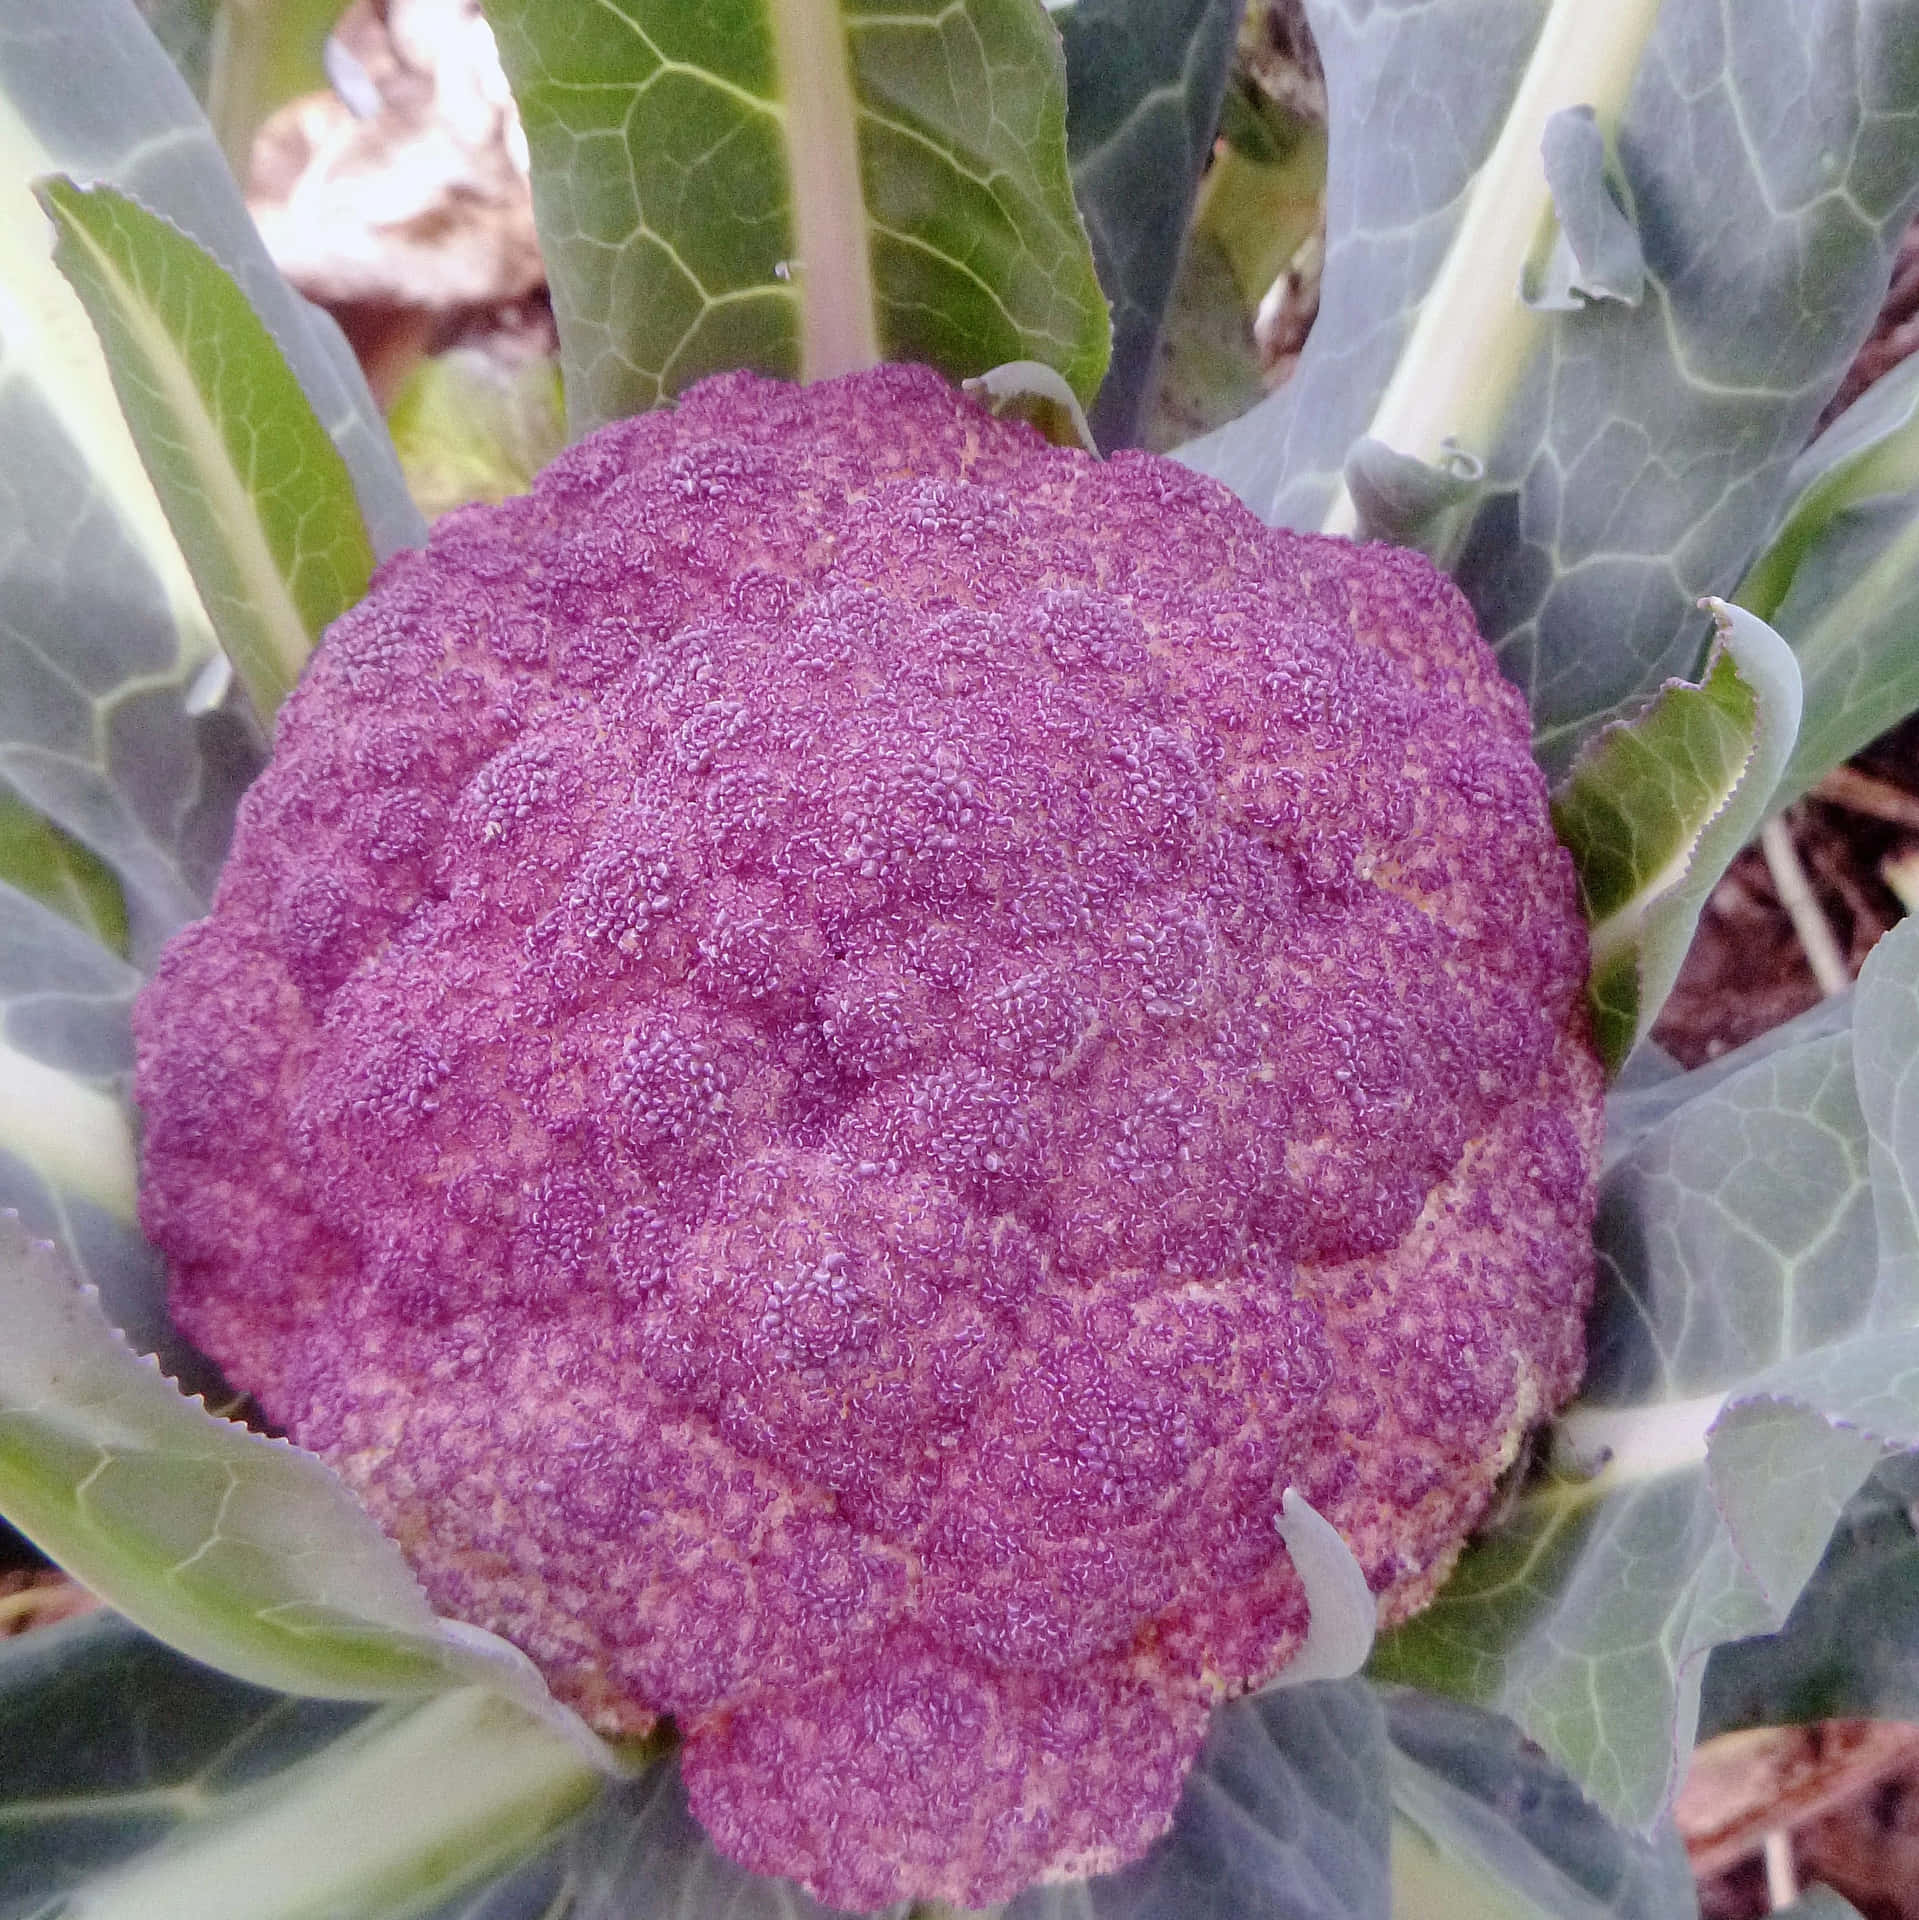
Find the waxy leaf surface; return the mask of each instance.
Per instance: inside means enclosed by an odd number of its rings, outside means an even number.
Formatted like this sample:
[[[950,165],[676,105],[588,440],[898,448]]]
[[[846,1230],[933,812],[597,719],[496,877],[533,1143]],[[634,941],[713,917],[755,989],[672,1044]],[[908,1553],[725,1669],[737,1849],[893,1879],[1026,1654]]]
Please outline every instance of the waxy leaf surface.
[[[479,1683],[496,1687],[576,1741],[579,1753],[595,1758],[599,1744],[549,1694],[529,1660],[505,1643],[473,1628],[437,1620],[397,1548],[317,1458],[214,1415],[179,1392],[150,1358],[137,1357],[105,1319],[96,1297],[73,1282],[54,1246],[33,1240],[16,1218],[0,1215],[0,1317],[9,1333],[0,1357],[0,1512],[72,1573],[161,1640],[244,1680],[322,1697],[397,1700]]]
[[[1777,1634],[1721,1646],[1712,1653],[1703,1685],[1699,1732],[1702,1739],[1735,1729],[1857,1717],[1919,1720],[1919,1538],[1911,1510],[1919,1487],[1912,1456],[1896,1456],[1878,1469],[1848,1504],[1821,1562]]]
[[[142,1351],[158,1353],[166,1370],[202,1389],[216,1385],[216,1376],[172,1331],[165,1312],[163,1265],[140,1232],[136,1211],[137,1151],[124,1097],[134,1059],[127,1014],[141,979],[131,966],[49,907],[0,883],[0,1211],[16,1211],[30,1234],[59,1242],[85,1279],[98,1289],[107,1314]]]
[[[1697,1895],[1683,1845],[1669,1823],[1648,1841],[1609,1823],[1507,1720],[1460,1703],[1405,1689],[1387,1689],[1385,1699],[1390,1746],[1388,1771],[1394,1807],[1393,1912],[1401,1920],[1694,1920]]]
[[[424,1704],[376,1711],[262,1691],[184,1658],[106,1613],[0,1647],[0,1920],[189,1920],[213,1912],[235,1920],[309,1920],[350,1913],[354,1920],[402,1920],[443,1894],[488,1881],[516,1864],[595,1796],[602,1782],[573,1748],[505,1702],[469,1687]]]
[[[1319,320],[1295,378],[1261,408],[1184,450],[1273,522],[1343,531],[1354,522],[1341,480],[1349,450],[1369,434],[1400,454],[1436,465],[1450,443],[1484,463],[1484,482],[1443,553],[1509,674],[1529,693],[1541,755],[1559,772],[1594,726],[1697,664],[1707,636],[1695,602],[1731,591],[1777,517],[1791,467],[1877,311],[1919,183],[1919,15],[1898,0],[1629,0],[1599,8],[1578,0],[1444,0],[1411,9],[1386,0],[1324,0],[1311,14],[1327,71],[1332,123],[1327,264]],[[1646,272],[1639,299],[1579,298],[1561,312],[1524,304],[1520,281],[1557,217],[1542,147],[1553,115],[1586,106],[1593,112]]]
[[[1158,381],[1160,341],[1201,174],[1212,146],[1241,9],[1233,0],[1078,0],[1052,14],[1064,44],[1068,95],[1067,143],[1073,189],[1091,244],[1100,284],[1112,309],[1112,361],[1090,412],[1094,437],[1103,450],[1137,444]]]
[[[1867,390],[1806,452],[1790,471],[1788,507],[1782,523],[1739,588],[1738,600],[1773,625],[1794,649],[1806,688],[1801,733],[1773,804],[1783,806],[1919,706],[1919,438],[1919,360],[1908,359]]]

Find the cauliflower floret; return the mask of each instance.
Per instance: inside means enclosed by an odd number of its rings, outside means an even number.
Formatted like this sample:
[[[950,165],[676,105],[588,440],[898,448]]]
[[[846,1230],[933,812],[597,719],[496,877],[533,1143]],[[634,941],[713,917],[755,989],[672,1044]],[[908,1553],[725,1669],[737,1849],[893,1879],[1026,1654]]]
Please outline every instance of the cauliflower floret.
[[[1389,1622],[1431,1594],[1527,1427],[1578,1379],[1601,1090],[1581,1005],[1586,953],[1571,867],[1553,839],[1524,714],[1448,582],[1415,555],[1266,531],[1216,485],[1152,456],[1095,460],[984,416],[925,370],[889,368],[802,390],[734,374],[575,446],[518,502],[451,515],[333,628],[282,715],[274,764],[248,797],[214,915],[176,940],[138,1010],[147,1228],[170,1260],[177,1319],[292,1437],[327,1457],[404,1548],[439,1608],[515,1639],[596,1726],[630,1733],[673,1715],[693,1808],[728,1852],[848,1908],[935,1895],[970,1907],[1134,1857],[1165,1827],[1212,1706],[1279,1673],[1302,1640],[1306,1606],[1274,1521],[1295,1486],[1349,1542]]]

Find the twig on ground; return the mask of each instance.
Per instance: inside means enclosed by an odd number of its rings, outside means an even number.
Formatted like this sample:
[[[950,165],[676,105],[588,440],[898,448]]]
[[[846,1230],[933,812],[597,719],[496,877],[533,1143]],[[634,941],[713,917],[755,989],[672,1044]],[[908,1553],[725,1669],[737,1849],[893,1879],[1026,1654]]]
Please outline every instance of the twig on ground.
[[[1791,1836],[1788,1829],[1781,1827],[1769,1831],[1765,1838],[1763,1854],[1770,1911],[1779,1912],[1793,1905],[1799,1894],[1798,1880],[1794,1865]]]
[[[1807,797],[1900,827],[1919,830],[1919,798],[1894,783],[1843,764],[1826,773],[1810,791]]]
[[[1830,925],[1811,888],[1784,817],[1775,817],[1761,830],[1760,845],[1771,878],[1796,933],[1821,992],[1830,997],[1848,989],[1852,976]]]

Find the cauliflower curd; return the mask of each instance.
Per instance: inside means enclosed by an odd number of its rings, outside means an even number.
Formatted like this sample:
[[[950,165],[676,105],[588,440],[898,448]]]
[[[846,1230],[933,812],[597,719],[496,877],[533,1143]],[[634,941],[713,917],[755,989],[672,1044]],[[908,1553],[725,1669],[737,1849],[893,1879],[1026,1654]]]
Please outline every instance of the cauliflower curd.
[[[1212,1706],[1279,1673],[1304,1637],[1307,1608],[1274,1523],[1290,1485],[1342,1533],[1391,1622],[1430,1596],[1518,1442],[1578,1381],[1601,1091],[1581,1003],[1587,953],[1570,864],[1554,841],[1525,718],[1453,587],[1416,555],[1267,531],[1216,484],[1149,455],[1099,461],[985,416],[926,370],[892,367],[805,389],[733,374],[574,446],[523,500],[453,514],[332,629],[282,713],[274,762],[249,795],[213,916],[175,941],[138,1009],[147,1229],[169,1258],[177,1319],[292,1438],[327,1458],[404,1548],[439,1609],[508,1636],[603,1730],[677,1723],[691,1805],[723,1850],[849,1908],[933,1895],[973,1907],[1137,1856],[1167,1824]]]

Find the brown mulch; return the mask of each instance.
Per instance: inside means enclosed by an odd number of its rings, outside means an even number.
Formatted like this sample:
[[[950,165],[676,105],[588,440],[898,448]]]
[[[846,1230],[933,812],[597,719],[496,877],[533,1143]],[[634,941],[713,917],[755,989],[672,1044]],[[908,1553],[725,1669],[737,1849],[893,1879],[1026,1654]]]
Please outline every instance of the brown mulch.
[[[52,1625],[96,1608],[99,1603],[89,1591],[56,1570],[43,1567],[23,1567],[0,1572],[0,1640],[21,1634],[33,1628]]]

